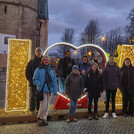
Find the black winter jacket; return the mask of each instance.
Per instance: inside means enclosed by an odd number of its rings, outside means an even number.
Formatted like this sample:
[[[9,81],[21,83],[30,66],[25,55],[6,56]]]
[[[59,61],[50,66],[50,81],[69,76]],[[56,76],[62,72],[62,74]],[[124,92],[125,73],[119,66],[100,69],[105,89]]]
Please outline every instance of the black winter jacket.
[[[78,97],[79,99],[83,91],[84,86],[83,77],[81,75],[77,74],[77,75],[71,72],[67,77],[65,84],[65,92],[69,97],[71,99],[75,101],[76,99],[77,101]]]
[[[103,88],[107,90],[117,90],[118,86],[119,88],[120,76],[120,70],[118,66],[117,66],[115,62],[114,61],[114,65],[110,65],[109,62],[108,62],[102,73],[103,81]]]
[[[33,85],[33,81],[31,80],[33,80],[33,76],[34,72],[35,71],[37,67],[41,66],[41,62],[42,56],[41,58],[37,58],[36,56],[31,60],[29,61],[26,67],[26,72],[25,73],[26,77],[29,82],[31,87],[35,86]]]
[[[121,78],[120,83],[120,89],[122,93],[131,93],[134,97],[134,67],[130,66],[128,69],[128,67],[124,65],[121,69],[120,74]]]
[[[85,82],[84,85],[84,86],[86,89],[87,87],[86,92],[88,92],[88,97],[91,98],[99,98],[100,96],[100,92],[104,91],[103,90],[102,82],[102,78],[100,74],[96,73],[93,73],[93,71],[90,75],[90,76],[89,78],[87,74]]]
[[[72,70],[72,66],[76,64],[75,63],[73,59],[69,58],[62,58],[64,59],[60,59],[60,60],[57,67],[58,75],[63,78],[66,79],[67,75],[69,75],[70,74]]]

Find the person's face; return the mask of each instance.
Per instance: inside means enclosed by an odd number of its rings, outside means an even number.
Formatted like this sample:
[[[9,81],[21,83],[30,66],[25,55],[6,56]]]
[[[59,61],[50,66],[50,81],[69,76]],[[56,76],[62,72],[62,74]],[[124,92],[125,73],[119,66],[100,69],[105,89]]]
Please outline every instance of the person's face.
[[[66,58],[70,58],[71,54],[70,52],[66,52],[65,55]]]
[[[36,57],[41,58],[42,54],[42,52],[40,51],[38,51],[35,53]]]
[[[95,72],[97,70],[97,66],[95,64],[92,66],[92,70]]]
[[[96,60],[98,60],[98,56],[96,54],[94,57],[94,60],[98,61]]]
[[[87,63],[88,60],[87,57],[83,57],[83,62],[86,63]]]
[[[74,74],[78,74],[78,69],[76,68],[74,68],[73,71]]]
[[[49,65],[49,59],[47,57],[43,59],[45,60],[43,61],[44,65]]]
[[[114,57],[112,56],[108,58],[110,59],[109,60],[110,64],[113,64],[114,62]]]
[[[130,62],[131,64],[130,60],[126,60],[125,63],[126,66],[130,66]]]

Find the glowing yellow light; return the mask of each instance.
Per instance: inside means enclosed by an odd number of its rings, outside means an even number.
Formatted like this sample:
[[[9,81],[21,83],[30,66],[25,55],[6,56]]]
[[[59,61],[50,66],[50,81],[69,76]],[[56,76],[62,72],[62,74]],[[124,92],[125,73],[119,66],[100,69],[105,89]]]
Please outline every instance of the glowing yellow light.
[[[101,41],[105,41],[106,39],[103,35],[101,38]]]
[[[88,53],[89,56],[93,54],[92,53],[90,50]]]
[[[77,54],[77,52],[78,51],[74,50],[74,54]]]
[[[6,92],[6,98],[5,111],[9,112],[10,111],[25,111],[27,110],[29,105],[28,104],[28,91],[29,91],[28,87],[28,83],[25,76],[25,69],[28,62],[31,58],[31,41],[29,40],[10,39],[9,39],[8,56],[7,74]]]

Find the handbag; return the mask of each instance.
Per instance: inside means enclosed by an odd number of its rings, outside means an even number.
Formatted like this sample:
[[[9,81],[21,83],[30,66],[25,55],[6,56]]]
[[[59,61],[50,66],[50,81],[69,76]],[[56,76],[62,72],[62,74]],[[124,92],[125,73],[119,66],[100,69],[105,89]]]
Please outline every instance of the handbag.
[[[41,101],[44,99],[43,96],[43,89],[45,85],[46,81],[45,81],[41,90],[41,91],[36,92],[36,100]]]

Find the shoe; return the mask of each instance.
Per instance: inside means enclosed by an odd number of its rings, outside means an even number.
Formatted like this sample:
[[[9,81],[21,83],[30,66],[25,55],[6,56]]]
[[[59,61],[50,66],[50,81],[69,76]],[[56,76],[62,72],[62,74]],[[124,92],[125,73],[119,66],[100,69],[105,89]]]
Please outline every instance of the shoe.
[[[69,115],[66,121],[66,123],[70,123],[71,119],[70,121],[70,117]]]
[[[88,118],[90,120],[92,120],[92,116],[90,114]]]
[[[75,116],[72,116],[72,122],[77,122],[77,118],[76,120]]]
[[[131,114],[129,115],[133,117],[134,116],[133,113],[129,113]]]
[[[32,115],[36,115],[38,113],[35,111],[30,111],[31,116]]]
[[[125,117],[127,117],[127,114],[125,113],[122,115]]]
[[[45,120],[43,120],[43,126],[47,126],[48,124],[49,123]]]
[[[112,115],[113,118],[117,119],[117,116],[115,112],[113,112]]]
[[[95,120],[99,120],[98,116],[97,115],[96,113],[94,117]]]
[[[39,126],[43,126],[43,120],[39,118],[38,117],[37,124]]]
[[[103,117],[103,119],[105,119],[109,117],[109,113],[106,112]]]

